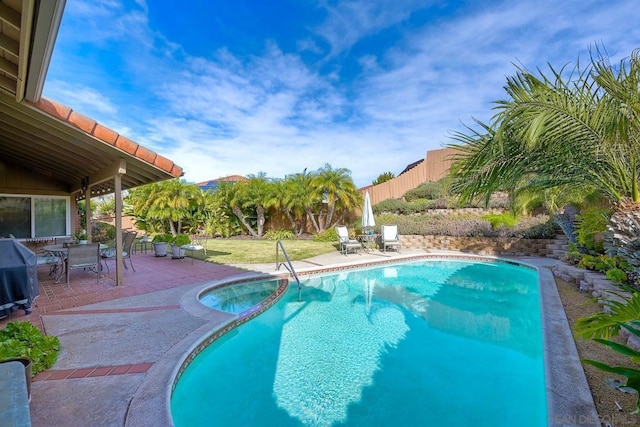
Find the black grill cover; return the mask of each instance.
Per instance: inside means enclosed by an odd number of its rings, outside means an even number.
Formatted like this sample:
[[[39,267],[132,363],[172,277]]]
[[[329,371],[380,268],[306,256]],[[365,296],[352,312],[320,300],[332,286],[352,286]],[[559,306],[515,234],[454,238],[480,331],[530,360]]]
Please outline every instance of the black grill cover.
[[[0,317],[4,317],[19,308],[24,309],[26,314],[31,313],[31,305],[34,300],[39,294],[37,272],[37,255],[15,239],[0,239]]]

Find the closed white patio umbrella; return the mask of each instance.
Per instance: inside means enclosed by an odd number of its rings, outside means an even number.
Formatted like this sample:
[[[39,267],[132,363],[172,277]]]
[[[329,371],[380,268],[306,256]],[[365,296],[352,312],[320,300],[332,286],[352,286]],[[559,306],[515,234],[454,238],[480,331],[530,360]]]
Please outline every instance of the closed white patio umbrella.
[[[375,225],[375,221],[372,209],[370,198],[368,191],[365,194],[365,196],[362,217],[362,224],[363,230],[372,229]]]

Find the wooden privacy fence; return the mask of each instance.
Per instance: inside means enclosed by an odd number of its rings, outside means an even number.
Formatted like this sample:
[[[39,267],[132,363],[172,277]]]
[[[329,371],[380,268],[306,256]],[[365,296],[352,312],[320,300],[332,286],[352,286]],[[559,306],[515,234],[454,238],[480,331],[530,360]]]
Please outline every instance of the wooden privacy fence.
[[[364,194],[368,190],[373,205],[388,199],[397,199],[402,197],[407,191],[417,187],[424,182],[437,181],[446,176],[451,165],[452,161],[451,157],[457,151],[448,147],[443,149],[432,150],[427,152],[424,160],[412,168],[398,176],[388,181],[381,184],[364,187],[359,190]]]

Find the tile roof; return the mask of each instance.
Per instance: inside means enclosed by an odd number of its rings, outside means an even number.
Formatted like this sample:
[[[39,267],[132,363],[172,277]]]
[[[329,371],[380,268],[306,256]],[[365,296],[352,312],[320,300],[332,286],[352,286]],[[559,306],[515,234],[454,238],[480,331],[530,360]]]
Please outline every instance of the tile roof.
[[[40,101],[31,104],[39,110],[84,132],[111,146],[115,147],[132,156],[138,159],[156,167],[176,178],[183,175],[183,169],[170,160],[141,145],[85,116],[64,105],[42,97]]]

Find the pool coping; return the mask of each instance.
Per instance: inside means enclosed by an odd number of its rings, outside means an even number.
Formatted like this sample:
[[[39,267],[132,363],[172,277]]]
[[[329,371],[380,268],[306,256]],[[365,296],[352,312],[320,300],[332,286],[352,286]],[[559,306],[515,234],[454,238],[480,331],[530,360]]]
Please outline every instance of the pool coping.
[[[598,415],[557,289],[554,277],[548,265],[550,261],[560,262],[547,258],[523,257],[498,257],[448,253],[434,254],[409,255],[383,261],[351,262],[297,270],[299,276],[424,259],[459,259],[497,261],[515,263],[538,270],[544,347],[545,378],[547,401],[547,426],[600,426]],[[215,335],[220,336],[237,326],[238,316],[209,309],[198,302],[197,295],[216,286],[224,286],[244,281],[287,277],[289,272],[252,272],[221,280],[208,282],[184,294],[180,302],[181,307],[190,314],[208,321],[193,331],[169,350],[149,370],[132,398],[125,417],[125,426],[147,425],[152,419],[155,425],[173,425],[170,409],[170,400],[177,376],[195,356],[204,347],[203,343]],[[257,316],[261,311],[251,312],[251,318]]]

